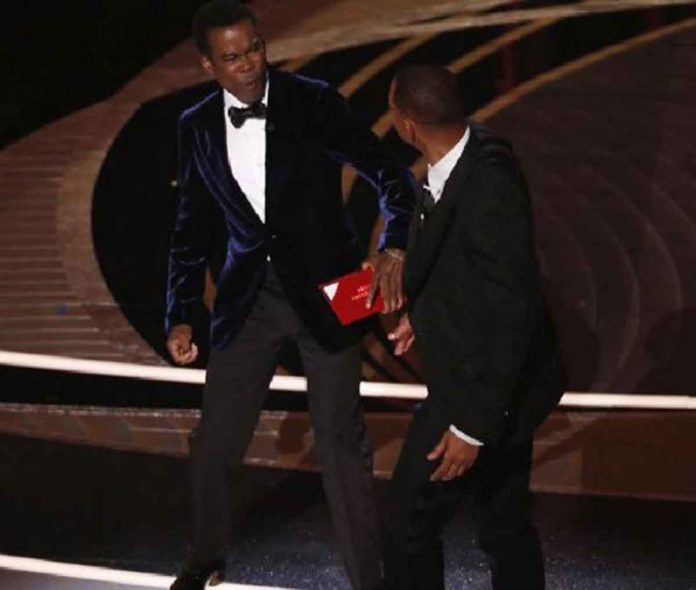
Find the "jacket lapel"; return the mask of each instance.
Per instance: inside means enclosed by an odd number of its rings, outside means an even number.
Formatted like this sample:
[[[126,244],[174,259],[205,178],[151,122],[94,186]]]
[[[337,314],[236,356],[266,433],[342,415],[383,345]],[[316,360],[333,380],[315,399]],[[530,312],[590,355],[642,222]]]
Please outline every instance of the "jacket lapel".
[[[466,188],[466,181],[480,150],[480,143],[472,131],[465,149],[446,182],[441,197],[426,219],[419,231],[412,228],[412,242],[410,243],[404,272],[404,282],[406,292],[411,299],[416,297],[433,266],[449,228],[455,216],[456,210],[465,196]],[[421,197],[417,206],[415,223],[419,224],[423,206]]]
[[[212,191],[217,194],[221,202],[225,204],[226,208],[234,210],[250,223],[262,225],[262,222],[254,210],[232,173],[227,152],[226,129],[223,94],[221,88],[206,105],[206,109],[203,115],[203,139],[201,147],[203,151],[203,166],[208,167],[207,175]]]
[[[415,193],[416,197],[416,201],[413,215],[410,221],[407,245],[407,249],[409,252],[414,248],[421,230],[421,227],[423,223],[424,207],[424,190],[421,186],[417,184]]]
[[[270,83],[267,118],[266,177],[266,206],[267,220],[274,224],[282,197],[295,163],[298,152],[297,147],[297,139],[300,134],[306,106],[293,101],[292,80],[288,75],[271,68],[269,74]]]

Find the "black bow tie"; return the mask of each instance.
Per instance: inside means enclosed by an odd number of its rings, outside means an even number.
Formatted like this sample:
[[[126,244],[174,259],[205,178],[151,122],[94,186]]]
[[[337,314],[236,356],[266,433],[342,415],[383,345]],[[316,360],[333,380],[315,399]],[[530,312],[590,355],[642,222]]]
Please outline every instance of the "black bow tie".
[[[265,105],[260,100],[247,107],[243,108],[239,108],[232,106],[228,109],[228,115],[232,124],[235,128],[239,128],[244,124],[247,119],[255,118],[260,119],[265,119],[267,110]]]

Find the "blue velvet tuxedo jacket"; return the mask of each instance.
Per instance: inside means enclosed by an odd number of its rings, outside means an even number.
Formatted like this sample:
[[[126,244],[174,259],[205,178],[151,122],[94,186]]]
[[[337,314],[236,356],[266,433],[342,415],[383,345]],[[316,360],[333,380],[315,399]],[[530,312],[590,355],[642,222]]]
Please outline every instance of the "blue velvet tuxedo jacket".
[[[358,268],[364,254],[348,222],[341,195],[341,165],[348,162],[375,187],[386,223],[379,247],[405,248],[415,199],[411,175],[384,155],[378,139],[353,116],[345,100],[325,83],[270,69],[267,123],[266,184],[266,223],[259,218],[232,175],[227,152],[222,90],[218,90],[182,114],[179,123],[179,205],[170,249],[166,328],[179,324],[192,324],[201,311],[206,269],[213,246],[213,226],[223,219],[227,235],[226,259],[217,279],[217,294],[212,315],[210,339],[213,348],[223,348],[233,340],[251,310],[266,273],[269,255],[291,305],[322,345],[335,350],[356,341],[360,327],[341,327],[317,286]]]

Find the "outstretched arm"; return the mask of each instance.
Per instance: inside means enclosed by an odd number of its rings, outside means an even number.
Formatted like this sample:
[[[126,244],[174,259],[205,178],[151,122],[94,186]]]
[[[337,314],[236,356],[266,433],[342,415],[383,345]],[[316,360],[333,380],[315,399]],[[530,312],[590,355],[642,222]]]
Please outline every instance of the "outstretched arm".
[[[385,301],[385,312],[394,311],[402,307],[404,300],[402,288],[402,275],[409,228],[415,205],[415,185],[410,172],[387,155],[378,138],[352,112],[346,100],[335,91],[327,87],[319,95],[317,112],[325,143],[331,156],[341,163],[350,165],[373,186],[377,193],[381,212],[386,224],[379,241],[378,254],[365,262],[375,269],[375,276],[367,306],[372,305],[378,287],[381,291]]]

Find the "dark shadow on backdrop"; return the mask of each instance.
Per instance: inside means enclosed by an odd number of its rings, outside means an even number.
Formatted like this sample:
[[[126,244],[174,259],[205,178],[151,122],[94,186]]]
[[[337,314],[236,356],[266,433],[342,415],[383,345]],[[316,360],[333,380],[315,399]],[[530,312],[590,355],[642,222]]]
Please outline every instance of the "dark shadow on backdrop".
[[[122,129],[108,153],[99,175],[94,191],[92,215],[93,238],[98,261],[107,285],[129,322],[158,353],[166,358],[164,335],[164,318],[169,240],[175,217],[178,189],[176,185],[177,165],[177,121],[180,113],[214,90],[214,83],[203,83],[145,103],[135,113]],[[199,342],[206,348],[205,336],[208,331],[204,327],[206,318],[201,318],[197,329]],[[222,227],[211,228],[218,236],[215,242],[224,244]]]
[[[143,69],[189,36],[191,17],[203,0],[179,0],[172,2],[157,0],[72,0],[68,2],[11,2],[11,8],[4,6],[0,40],[0,77],[3,88],[0,98],[0,148],[50,122],[111,95]]]

